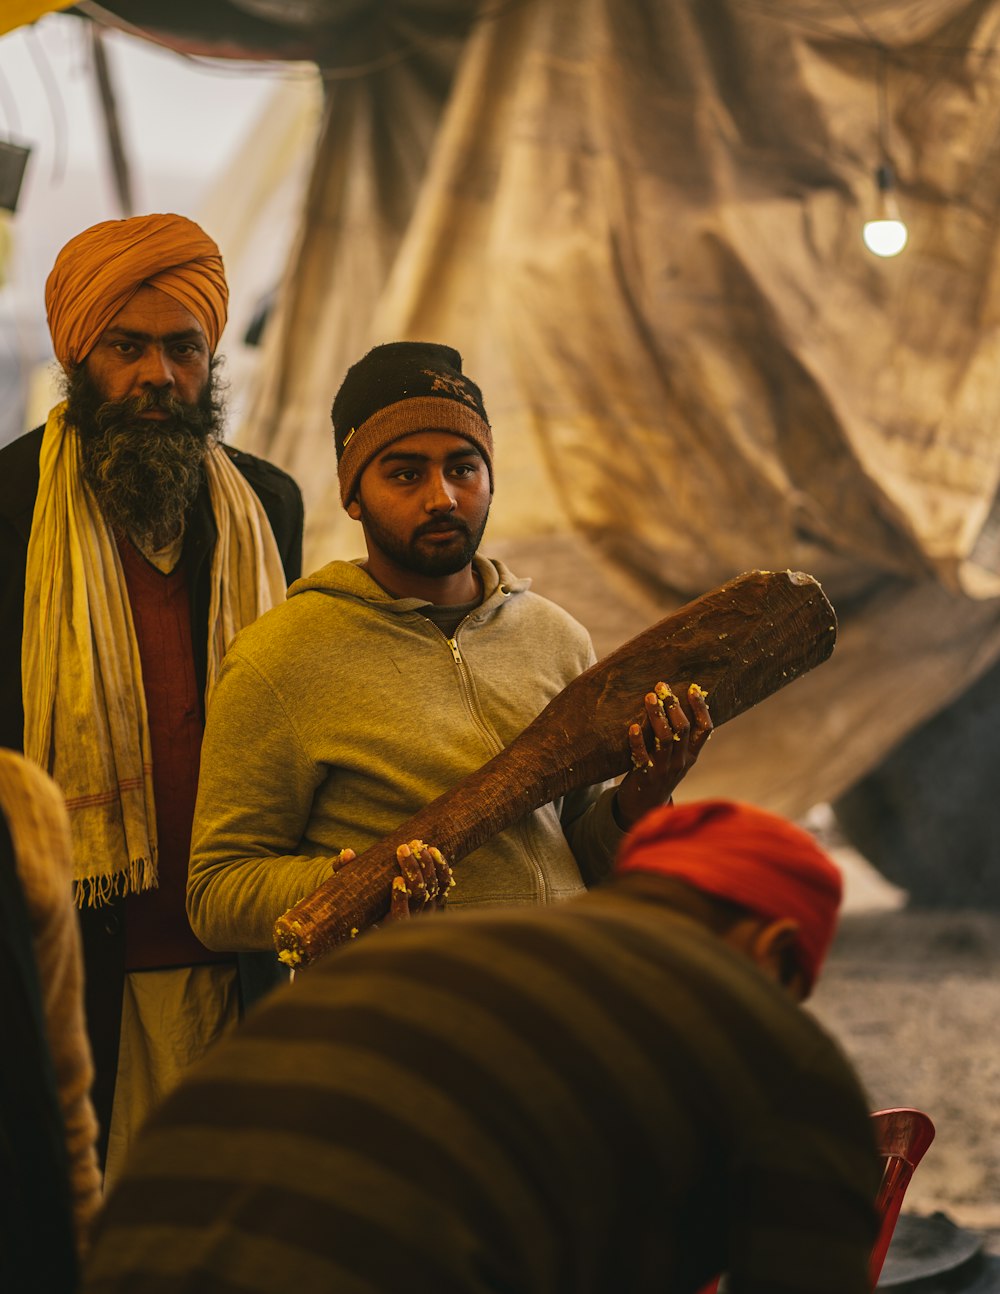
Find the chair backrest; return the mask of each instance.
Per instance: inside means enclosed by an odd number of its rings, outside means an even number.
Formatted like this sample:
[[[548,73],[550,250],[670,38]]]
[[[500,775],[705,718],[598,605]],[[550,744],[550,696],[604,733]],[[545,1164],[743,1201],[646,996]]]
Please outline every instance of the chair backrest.
[[[917,1109],[904,1107],[877,1111],[871,1115],[877,1148],[883,1164],[882,1176],[876,1199],[876,1208],[880,1221],[879,1233],[870,1257],[869,1273],[872,1290],[876,1286],[900,1211],[904,1195],[915,1170],[935,1136],[935,1128],[929,1116]]]
[[[882,1175],[875,1202],[880,1224],[878,1235],[870,1256],[869,1273],[871,1288],[875,1289],[889,1247],[905,1193],[914,1171],[934,1138],[935,1129],[931,1119],[924,1113],[914,1108],[902,1107],[874,1112],[871,1117],[876,1146],[883,1165]],[[698,1294],[715,1294],[719,1282],[717,1278],[702,1289]]]

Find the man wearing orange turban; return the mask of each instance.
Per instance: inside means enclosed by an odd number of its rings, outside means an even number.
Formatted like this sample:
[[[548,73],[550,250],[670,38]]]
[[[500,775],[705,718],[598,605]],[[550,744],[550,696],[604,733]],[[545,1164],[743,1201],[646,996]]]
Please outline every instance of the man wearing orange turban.
[[[194,315],[206,338],[209,351],[214,355],[227,317],[228,291],[221,257],[215,243],[195,223],[180,216],[155,215],[100,223],[71,239],[58,255],[46,285],[46,307],[54,352],[67,373],[86,360],[113,319],[144,285],[157,288]]]
[[[94,1094],[110,1173],[148,1109],[228,1022],[261,966],[236,968],[236,958],[204,949],[186,922],[184,894],[205,704],[226,646],[237,631],[284,597],[285,583],[301,574],[302,501],[297,486],[283,471],[221,443],[223,408],[214,374],[216,349],[226,321],[228,288],[216,244],[195,223],[179,215],[159,214],[100,223],[76,236],[60,251],[45,288],[52,347],[65,375],[65,400],[51,411],[46,424],[0,451],[0,744],[19,749],[53,776],[67,803],[74,847],[74,880],[84,939],[88,1024],[97,1072]]]

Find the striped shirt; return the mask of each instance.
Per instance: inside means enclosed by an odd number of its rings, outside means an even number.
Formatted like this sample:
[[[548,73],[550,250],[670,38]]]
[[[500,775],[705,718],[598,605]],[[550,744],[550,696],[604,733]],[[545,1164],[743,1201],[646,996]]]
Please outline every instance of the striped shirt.
[[[695,1291],[720,1269],[729,1269],[732,1294],[866,1294],[878,1170],[863,1096],[844,1057],[812,1018],[738,953],[693,921],[613,883],[555,908],[468,912],[398,924],[333,954],[266,1002],[237,1033],[216,1046],[152,1120],[105,1212],[85,1284],[86,1291],[171,1291],[436,1294]]]

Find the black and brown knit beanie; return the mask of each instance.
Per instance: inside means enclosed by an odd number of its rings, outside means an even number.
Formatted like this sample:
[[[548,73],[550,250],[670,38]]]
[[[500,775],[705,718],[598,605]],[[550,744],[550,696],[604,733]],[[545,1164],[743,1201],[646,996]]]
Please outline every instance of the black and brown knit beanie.
[[[401,341],[377,346],[349,369],[333,402],[332,413],[342,505],[346,508],[356,492],[358,481],[365,467],[386,445],[415,432],[434,430],[449,431],[470,440],[482,454],[492,479],[493,439],[479,387],[463,374],[461,356],[454,348],[434,343]]]

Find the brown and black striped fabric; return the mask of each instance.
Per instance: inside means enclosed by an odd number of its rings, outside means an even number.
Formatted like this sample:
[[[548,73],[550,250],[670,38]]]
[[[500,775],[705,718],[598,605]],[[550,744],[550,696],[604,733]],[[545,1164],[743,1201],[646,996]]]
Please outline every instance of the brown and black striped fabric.
[[[153,1119],[106,1209],[84,1286],[89,1293],[198,1294],[414,1294],[695,1292],[718,1269],[729,1269],[731,1294],[864,1294],[878,1172],[864,1098],[847,1063],[818,1025],[747,961],[697,924],[613,883],[561,906],[439,916],[384,929],[329,957],[270,999],[200,1065]]]

